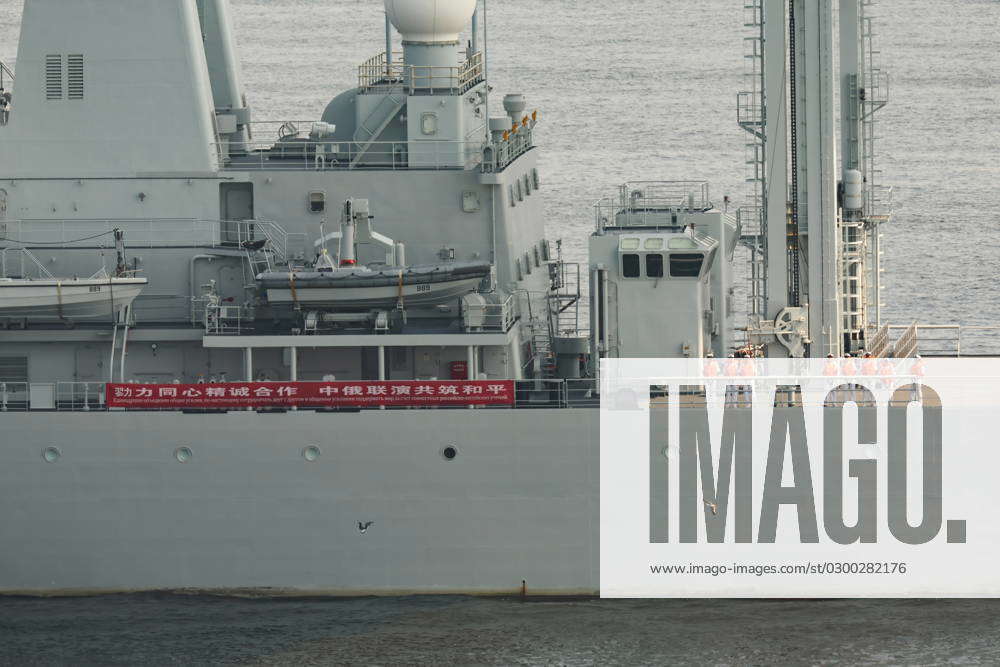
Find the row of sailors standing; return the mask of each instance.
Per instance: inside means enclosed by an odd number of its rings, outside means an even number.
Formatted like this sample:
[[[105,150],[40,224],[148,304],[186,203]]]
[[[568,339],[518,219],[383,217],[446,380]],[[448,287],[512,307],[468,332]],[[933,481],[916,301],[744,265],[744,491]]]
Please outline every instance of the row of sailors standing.
[[[924,360],[918,355],[911,360],[880,358],[861,350],[856,357],[847,353],[842,359],[829,354],[823,368],[823,375],[829,378],[838,377],[858,379],[863,377],[871,389],[886,389],[896,384],[902,379],[906,379],[911,390],[910,400],[920,400],[920,381],[925,373]],[[766,370],[758,367],[756,359],[746,356],[731,354],[723,363],[709,356],[703,363],[703,376],[708,380],[715,378],[740,378],[739,384],[726,383],[726,403],[747,406],[752,404],[753,382],[750,378],[767,376]],[[847,402],[864,403],[868,401],[866,386],[856,382],[844,382],[836,387],[828,399],[841,403]],[[796,377],[790,384],[773,378],[777,385],[791,385],[787,391],[787,396],[776,396],[776,403],[783,405],[795,405],[802,402],[801,388],[795,385],[803,380]],[[908,368],[904,368],[906,361],[912,361]]]

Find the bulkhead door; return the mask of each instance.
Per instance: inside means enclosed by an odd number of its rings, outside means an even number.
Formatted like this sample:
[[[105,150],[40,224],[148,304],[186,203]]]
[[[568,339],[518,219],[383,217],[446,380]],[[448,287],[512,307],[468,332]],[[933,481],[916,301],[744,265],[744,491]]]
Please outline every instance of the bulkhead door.
[[[253,183],[225,183],[220,185],[220,218],[223,222],[224,241],[235,242],[240,240],[238,232],[238,225],[232,223],[239,221],[254,220],[254,206]]]

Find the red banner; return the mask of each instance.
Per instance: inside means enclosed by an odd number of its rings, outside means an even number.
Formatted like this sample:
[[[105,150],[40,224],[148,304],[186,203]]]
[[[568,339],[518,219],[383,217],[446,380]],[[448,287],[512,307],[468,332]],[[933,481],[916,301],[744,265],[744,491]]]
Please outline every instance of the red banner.
[[[356,382],[285,382],[198,384],[106,384],[107,407],[143,409],[205,409],[289,407],[327,408],[332,407],[414,407],[492,405],[512,405],[514,401],[514,381],[360,381]]]

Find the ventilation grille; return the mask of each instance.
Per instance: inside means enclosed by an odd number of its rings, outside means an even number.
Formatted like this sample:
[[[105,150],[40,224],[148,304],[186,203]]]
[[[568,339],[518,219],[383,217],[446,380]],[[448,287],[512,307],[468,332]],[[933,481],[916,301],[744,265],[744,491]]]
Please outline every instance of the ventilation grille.
[[[24,383],[28,382],[28,361],[27,357],[0,357],[0,382],[11,383]]]
[[[45,59],[46,95],[46,100],[61,100],[63,97],[63,68],[61,55],[47,55]]]
[[[84,97],[84,59],[83,55],[67,55],[68,91],[68,99],[73,100],[82,100]]]

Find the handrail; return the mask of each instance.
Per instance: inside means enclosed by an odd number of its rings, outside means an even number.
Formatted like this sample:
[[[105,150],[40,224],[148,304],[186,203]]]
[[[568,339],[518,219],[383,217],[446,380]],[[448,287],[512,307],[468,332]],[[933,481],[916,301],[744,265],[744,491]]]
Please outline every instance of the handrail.
[[[604,197],[595,203],[596,227],[599,232],[619,226],[618,219],[620,215],[625,215],[627,226],[663,226],[662,220],[664,213],[671,211],[700,211],[710,209],[714,206],[709,197],[709,186],[707,181],[636,181],[623,184],[616,195]]]
[[[458,66],[411,65],[403,62],[403,53],[395,53],[392,62],[387,62],[386,53],[382,52],[361,64],[358,68],[358,86],[363,92],[384,91],[395,89],[406,89],[410,95],[416,92],[453,92],[464,93],[484,80],[484,64],[482,52],[478,52],[470,55],[467,61]]]
[[[246,154],[231,157],[222,168],[229,170],[298,170],[325,171],[348,170],[356,167],[393,170],[468,170],[483,164],[484,140],[445,140],[378,142],[340,141],[312,141],[292,139],[277,142],[250,142],[245,144]]]
[[[925,356],[963,357],[1000,353],[1000,326],[950,324],[946,325],[920,324],[916,323],[911,325],[891,325],[886,327],[890,335],[894,334],[896,346],[910,331],[915,336],[913,352]]]
[[[66,247],[79,247],[114,248],[113,230],[120,229],[124,232],[130,248],[180,246],[218,248],[238,248],[242,242],[267,238],[271,243],[270,249],[283,259],[293,254],[291,248],[298,244],[304,245],[305,234],[290,234],[274,220],[250,220],[234,221],[185,218],[110,219],[21,219],[5,221],[6,233],[4,238],[0,238],[0,248],[10,243],[8,250],[40,246],[56,247],[60,244]]]

